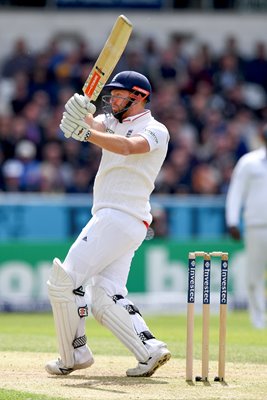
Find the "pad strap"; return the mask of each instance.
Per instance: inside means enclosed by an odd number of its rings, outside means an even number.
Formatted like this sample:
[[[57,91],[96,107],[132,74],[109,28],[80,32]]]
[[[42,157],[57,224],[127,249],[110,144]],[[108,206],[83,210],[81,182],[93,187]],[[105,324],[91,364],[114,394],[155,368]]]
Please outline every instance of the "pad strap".
[[[131,306],[131,312],[135,312],[131,315],[123,304],[118,303],[118,301],[125,301],[125,305],[129,305],[129,302],[121,296],[115,303],[114,298],[107,295],[103,288],[97,287],[92,287],[92,313],[98,321],[111,330],[114,334],[136,357],[138,361],[146,362],[149,358],[150,355],[146,347],[140,337],[137,329],[134,324],[133,317],[139,317],[143,322],[140,321],[141,331],[149,330],[140,316]],[[117,298],[121,295],[116,295]]]
[[[83,286],[82,286],[78,287],[79,288],[73,290],[73,293],[76,295],[84,297],[85,293],[84,289],[83,291]]]
[[[72,344],[75,349],[83,346],[86,345],[87,341],[87,338],[85,334],[84,336],[76,338],[73,340]]]
[[[144,344],[147,340],[154,339],[156,338],[152,335],[150,331],[143,331],[144,332],[140,332],[138,335]]]

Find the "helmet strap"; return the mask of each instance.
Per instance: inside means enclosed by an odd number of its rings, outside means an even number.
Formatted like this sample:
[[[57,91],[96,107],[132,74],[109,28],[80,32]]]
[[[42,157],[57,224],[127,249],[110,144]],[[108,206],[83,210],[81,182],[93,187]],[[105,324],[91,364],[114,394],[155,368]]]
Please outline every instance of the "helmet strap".
[[[126,111],[132,106],[133,102],[134,101],[129,100],[125,106],[122,110],[116,113],[112,112],[113,116],[117,119],[118,119],[121,124],[123,120],[123,116]]]

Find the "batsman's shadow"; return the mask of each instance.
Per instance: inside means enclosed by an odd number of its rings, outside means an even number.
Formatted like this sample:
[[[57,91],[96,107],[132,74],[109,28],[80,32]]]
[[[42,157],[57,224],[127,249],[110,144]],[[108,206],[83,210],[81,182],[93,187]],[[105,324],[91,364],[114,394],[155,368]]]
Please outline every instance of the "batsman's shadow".
[[[110,376],[93,376],[89,377],[85,375],[74,375],[68,378],[68,382],[62,385],[67,387],[98,390],[101,391],[107,391],[115,393],[126,393],[125,391],[114,388],[116,387],[120,388],[127,387],[137,387],[151,385],[165,385],[169,383],[161,379],[155,378],[134,377]],[[73,380],[77,381],[79,380],[83,380],[83,383],[73,382]]]

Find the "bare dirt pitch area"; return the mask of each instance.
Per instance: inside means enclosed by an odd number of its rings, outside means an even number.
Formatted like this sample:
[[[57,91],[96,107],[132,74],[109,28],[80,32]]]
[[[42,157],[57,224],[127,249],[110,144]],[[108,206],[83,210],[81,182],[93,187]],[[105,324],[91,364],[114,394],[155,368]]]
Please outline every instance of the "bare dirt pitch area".
[[[267,398],[267,365],[251,364],[238,364],[228,363],[226,367],[226,383],[213,382],[213,378],[216,373],[217,363],[210,362],[210,382],[204,383],[199,382],[190,384],[185,382],[185,360],[171,359],[167,364],[157,371],[152,378],[126,378],[125,373],[126,369],[133,366],[136,362],[133,357],[97,356],[95,363],[91,368],[83,371],[77,371],[68,376],[62,377],[49,376],[44,369],[46,361],[55,358],[55,354],[14,352],[1,352],[0,373],[0,387],[4,389],[10,389],[75,400],[91,399],[96,400],[169,400],[190,399],[207,400],[212,399],[216,400],[227,399],[262,400]],[[198,361],[195,366],[196,374],[200,371],[200,364]]]

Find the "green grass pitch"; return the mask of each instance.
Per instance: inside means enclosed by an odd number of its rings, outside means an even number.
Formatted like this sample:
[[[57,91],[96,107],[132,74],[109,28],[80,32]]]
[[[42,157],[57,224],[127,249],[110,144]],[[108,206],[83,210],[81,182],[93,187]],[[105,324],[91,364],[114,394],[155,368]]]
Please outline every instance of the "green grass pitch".
[[[48,353],[54,353],[57,357],[57,349],[52,314],[48,313],[35,314],[31,313],[1,313],[0,318],[0,352],[10,353],[17,352]],[[245,365],[250,364],[262,366],[267,364],[267,337],[266,330],[256,330],[250,324],[247,312],[239,312],[229,311],[227,319],[227,344],[226,355],[227,363],[236,363]],[[186,315],[165,315],[163,316],[145,316],[145,320],[155,336],[167,343],[173,358],[184,362],[185,356],[186,330]],[[103,356],[113,357],[122,356],[129,357],[130,353],[118,341],[110,332],[100,325],[92,318],[87,318],[87,334],[90,346],[94,352],[95,358]],[[26,393],[16,388],[12,390],[3,389],[0,381],[0,399],[7,400],[53,400],[61,398],[42,394]],[[210,334],[210,360],[216,362],[218,355],[218,315],[211,315]],[[200,360],[201,354],[201,316],[196,315],[195,320],[195,340],[194,351],[196,360]],[[151,397],[152,400],[159,397]]]

